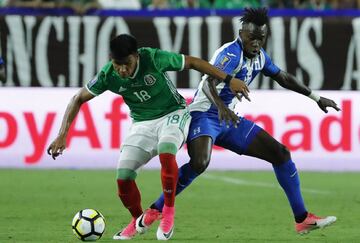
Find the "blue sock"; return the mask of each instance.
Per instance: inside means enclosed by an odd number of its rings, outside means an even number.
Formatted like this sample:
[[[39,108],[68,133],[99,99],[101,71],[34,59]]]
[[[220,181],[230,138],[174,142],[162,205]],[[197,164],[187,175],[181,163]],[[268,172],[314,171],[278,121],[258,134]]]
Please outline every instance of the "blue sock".
[[[176,188],[176,195],[177,195],[181,192],[188,186],[192,183],[191,182],[199,175],[194,171],[193,171],[190,165],[190,163],[187,163],[185,164],[179,168],[179,172],[178,176],[179,176]],[[155,208],[161,211],[164,205],[164,194],[162,193],[155,203],[154,201],[154,203],[151,206],[151,208]]]
[[[278,181],[281,186],[285,192],[292,209],[295,219],[302,218],[306,217],[307,213],[301,193],[300,186],[300,182],[296,167],[292,160],[290,160],[280,165],[273,165],[274,170]]]

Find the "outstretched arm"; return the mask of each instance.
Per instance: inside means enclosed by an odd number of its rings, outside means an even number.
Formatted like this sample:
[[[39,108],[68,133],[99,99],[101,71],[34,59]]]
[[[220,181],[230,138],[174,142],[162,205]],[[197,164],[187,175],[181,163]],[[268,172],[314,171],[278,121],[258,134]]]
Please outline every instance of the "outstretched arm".
[[[216,86],[216,85],[220,83],[219,81],[211,77],[208,77],[206,81],[203,85],[202,89],[205,94],[212,104],[214,104],[218,109],[218,117],[221,124],[224,120],[226,124],[228,126],[232,123],[236,128],[239,121],[239,120],[238,116],[224,104],[217,91]]]
[[[250,92],[246,84],[241,80],[233,77],[220,70],[212,65],[206,61],[202,60],[202,59],[190,56],[185,56],[185,69],[193,69],[206,74],[218,80],[221,80],[225,82],[225,83],[229,83],[230,88],[233,92],[235,94],[239,93],[243,94],[246,99],[250,100],[249,97],[248,93]]]
[[[69,129],[74,119],[78,113],[82,104],[90,100],[95,97],[95,96],[88,91],[85,87],[84,87],[80,89],[78,93],[73,96],[69,103],[67,107],[64,115],[59,133],[57,137],[49,146],[47,150],[47,153],[52,156],[53,159],[55,160],[57,156],[61,155],[66,146],[66,139],[68,132]]]
[[[328,112],[327,107],[331,107],[338,111],[340,110],[337,105],[333,100],[323,97],[320,96],[315,93],[309,88],[306,86],[302,84],[292,75],[286,72],[282,71],[281,70],[278,74],[272,77],[276,82],[284,88],[291,90],[309,97],[310,98],[317,102],[318,106],[326,113]]]

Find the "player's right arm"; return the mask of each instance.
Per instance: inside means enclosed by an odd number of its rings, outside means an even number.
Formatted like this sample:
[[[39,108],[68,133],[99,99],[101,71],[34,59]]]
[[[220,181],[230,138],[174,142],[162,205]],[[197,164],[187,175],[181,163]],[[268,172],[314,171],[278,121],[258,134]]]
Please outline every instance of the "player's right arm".
[[[228,126],[233,123],[236,128],[239,121],[239,119],[237,115],[230,109],[225,105],[223,101],[220,97],[216,88],[216,86],[221,82],[211,77],[208,77],[206,81],[203,85],[202,90],[206,96],[210,101],[213,104],[217,107],[218,111],[218,117],[221,124],[224,120],[227,126]]]
[[[74,119],[78,113],[82,104],[90,100],[96,96],[92,94],[88,91],[88,89],[84,87],[83,87],[73,96],[68,105],[66,109],[58,135],[54,141],[50,144],[47,150],[47,153],[53,157],[54,161],[58,155],[59,156],[63,151],[66,147],[66,139],[68,132],[69,129]]]

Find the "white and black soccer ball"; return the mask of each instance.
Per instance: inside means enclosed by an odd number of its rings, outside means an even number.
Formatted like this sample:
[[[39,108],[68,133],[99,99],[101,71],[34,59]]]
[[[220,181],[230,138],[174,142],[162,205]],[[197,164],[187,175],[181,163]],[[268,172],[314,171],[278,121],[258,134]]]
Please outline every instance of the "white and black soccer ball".
[[[73,232],[80,240],[85,241],[95,241],[101,238],[105,230],[105,219],[102,214],[98,211],[93,209],[84,209],[77,212],[72,221],[72,228]]]

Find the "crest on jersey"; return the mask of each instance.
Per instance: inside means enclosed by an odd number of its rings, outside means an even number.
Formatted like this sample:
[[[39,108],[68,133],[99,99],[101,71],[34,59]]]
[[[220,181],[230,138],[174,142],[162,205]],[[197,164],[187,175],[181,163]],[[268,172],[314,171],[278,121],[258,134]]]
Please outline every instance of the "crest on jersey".
[[[146,85],[150,86],[155,84],[156,80],[156,78],[150,74],[148,74],[144,76],[144,81]]]
[[[91,88],[97,81],[97,75],[90,81],[89,81],[87,86],[89,87],[87,88]]]
[[[225,55],[223,55],[220,59],[220,61],[216,64],[216,68],[217,67],[220,69],[225,69],[226,66],[230,63],[231,59],[229,56]]]

